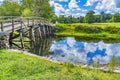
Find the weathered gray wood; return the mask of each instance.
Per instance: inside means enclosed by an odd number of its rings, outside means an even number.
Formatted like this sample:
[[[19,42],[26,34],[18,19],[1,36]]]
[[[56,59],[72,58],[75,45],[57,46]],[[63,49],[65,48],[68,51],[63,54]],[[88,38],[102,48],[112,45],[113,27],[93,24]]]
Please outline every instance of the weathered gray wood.
[[[21,45],[21,49],[24,49],[24,37],[23,33],[24,35],[23,30],[21,30],[20,33],[20,39]]]
[[[3,22],[0,22],[1,26],[1,31],[3,32],[4,31],[3,26]]]
[[[10,48],[12,48],[13,40],[12,36],[13,38],[13,33],[10,33],[9,38],[9,42]]]
[[[45,19],[37,18],[29,17],[25,18],[21,17],[17,17],[11,16],[13,17],[7,17],[12,20],[4,20],[4,16],[3,19],[3,21],[0,21],[1,28],[0,26],[1,31],[4,31],[10,34],[9,43],[9,44],[11,48],[13,44],[14,45],[18,47],[19,48],[24,49],[24,42],[29,42],[29,41],[24,41],[24,37],[26,37],[30,39],[30,45],[31,47],[32,45],[32,48],[37,46],[40,50],[40,45],[37,45],[39,41],[40,42],[42,39],[43,41],[43,38],[49,37],[52,33],[52,29],[51,24],[48,23],[50,22],[43,20]],[[16,38],[17,38],[20,37],[20,41],[21,45],[17,45],[14,40]],[[20,33],[16,35],[13,35],[14,31],[18,31]],[[29,33],[29,37],[25,34],[28,33]],[[42,48],[47,48],[44,46],[44,44]],[[6,16],[5,18],[7,18]]]
[[[14,20],[12,18],[12,32],[14,32]]]

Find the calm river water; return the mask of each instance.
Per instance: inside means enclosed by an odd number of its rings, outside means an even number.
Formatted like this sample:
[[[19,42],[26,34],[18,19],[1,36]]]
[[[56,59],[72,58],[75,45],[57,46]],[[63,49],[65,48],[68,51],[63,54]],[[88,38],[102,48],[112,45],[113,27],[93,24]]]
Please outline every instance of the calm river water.
[[[35,47],[33,51],[32,49],[32,53],[34,53],[41,56],[44,56],[53,60],[61,61],[62,62],[68,62],[76,64],[91,64],[94,60],[97,61],[101,64],[106,64],[110,62],[111,58],[114,55],[119,62],[120,60],[120,43],[106,43],[103,41],[102,40],[97,42],[91,42],[93,41],[88,42],[79,40],[77,40],[73,37],[65,37],[63,38],[56,39],[50,38],[46,39],[41,41],[36,48]]]

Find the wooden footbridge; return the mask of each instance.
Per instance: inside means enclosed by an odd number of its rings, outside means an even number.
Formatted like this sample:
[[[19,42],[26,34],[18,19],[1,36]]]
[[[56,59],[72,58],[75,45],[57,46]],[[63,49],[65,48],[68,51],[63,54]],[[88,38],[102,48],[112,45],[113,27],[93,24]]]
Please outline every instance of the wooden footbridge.
[[[38,44],[36,43],[40,41],[40,40],[50,36],[54,35],[54,28],[52,24],[47,20],[40,17],[25,17],[9,16],[3,16],[1,17],[0,18],[0,32],[4,32],[8,34],[9,35],[8,44],[9,42],[9,46],[11,49],[13,45],[19,48],[19,49],[23,49],[25,48],[25,44],[23,43],[29,42],[31,47],[34,45],[35,46]],[[15,43],[18,42],[19,42],[19,44]]]

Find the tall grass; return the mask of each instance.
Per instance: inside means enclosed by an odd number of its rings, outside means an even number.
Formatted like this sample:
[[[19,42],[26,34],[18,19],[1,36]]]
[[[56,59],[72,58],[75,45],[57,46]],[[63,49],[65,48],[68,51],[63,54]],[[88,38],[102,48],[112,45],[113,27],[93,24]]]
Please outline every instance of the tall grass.
[[[114,73],[105,72],[98,70],[87,68],[83,68],[80,66],[74,66],[73,64],[65,63],[57,63],[53,62],[37,57],[30,56],[19,52],[15,52],[4,50],[0,50],[0,80],[120,80],[119,75],[120,77],[120,74]]]
[[[67,36],[72,36],[87,37],[92,38],[107,39],[113,39],[120,40],[120,34],[119,36],[120,32],[120,23],[98,23],[90,24],[80,23],[77,23],[73,24],[57,24],[58,27],[58,25],[62,27],[61,31],[56,32],[56,35]]]

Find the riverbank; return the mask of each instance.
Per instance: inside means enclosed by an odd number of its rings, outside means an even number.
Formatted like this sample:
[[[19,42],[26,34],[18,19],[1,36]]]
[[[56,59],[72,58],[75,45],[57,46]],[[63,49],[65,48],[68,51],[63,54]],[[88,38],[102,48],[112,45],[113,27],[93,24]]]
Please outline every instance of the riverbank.
[[[109,40],[109,39],[116,40],[118,43],[120,40],[120,34],[119,36],[120,32],[120,23],[96,23],[92,24],[82,23],[75,23],[73,24],[57,24],[55,25],[56,33],[57,36],[70,36],[79,37],[92,39],[96,39]]]
[[[39,57],[27,55],[28,54],[24,54],[21,52],[17,52],[6,50],[0,50],[0,79],[3,80],[35,80],[107,80],[119,80],[119,78],[120,74],[116,73],[109,72],[105,72],[95,69],[85,68],[80,67],[82,66],[74,66],[73,64],[63,63],[56,63]]]

